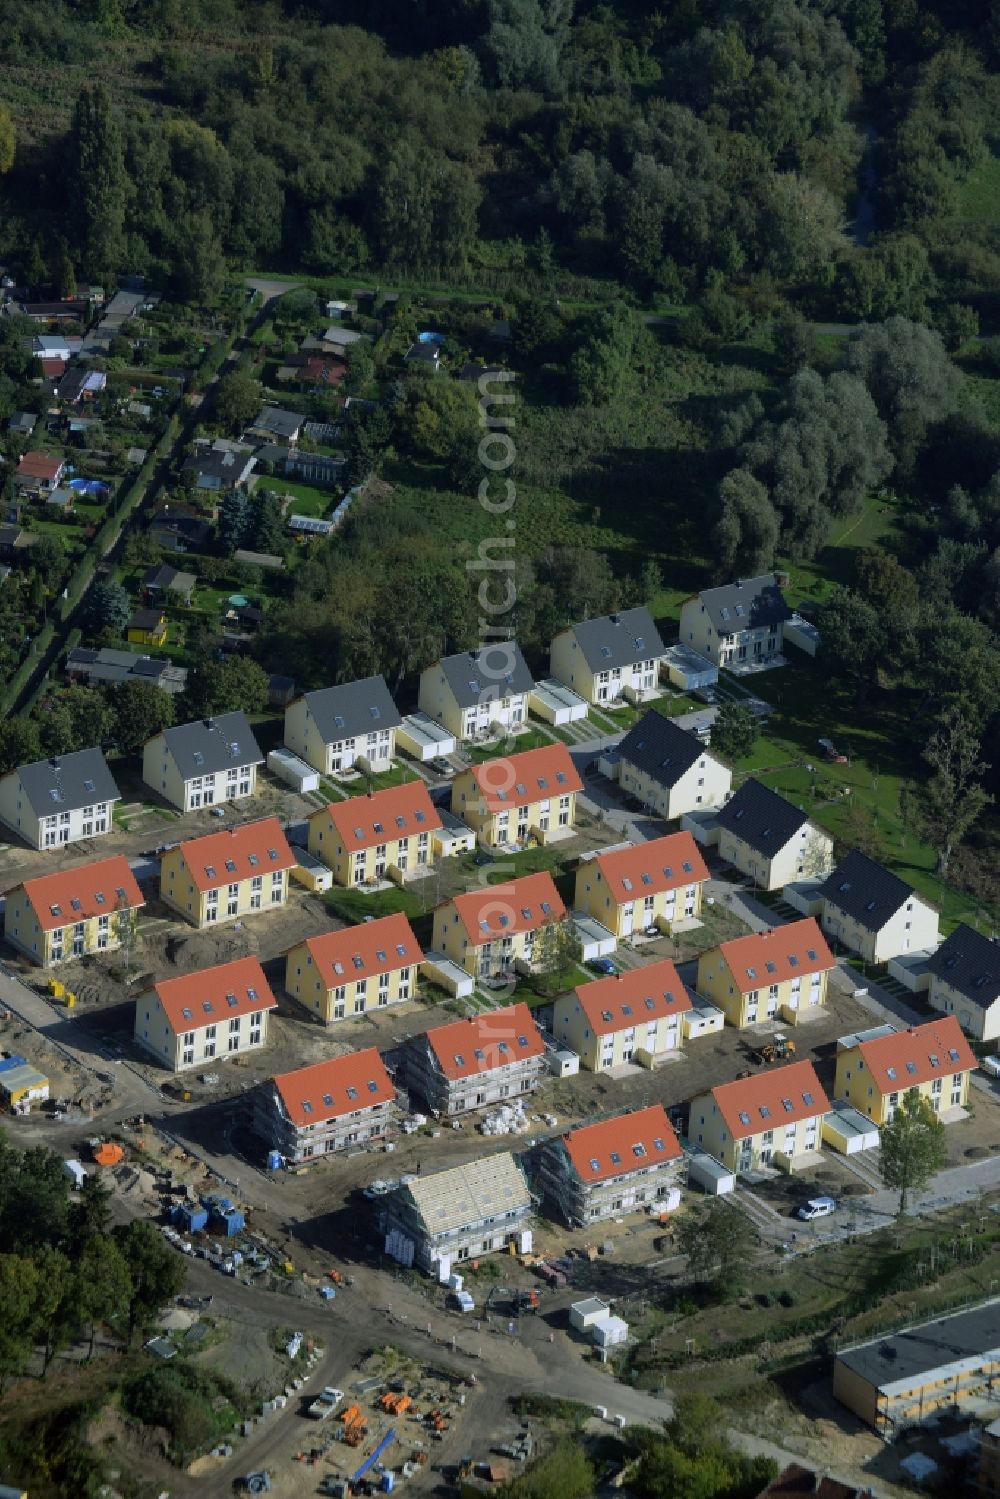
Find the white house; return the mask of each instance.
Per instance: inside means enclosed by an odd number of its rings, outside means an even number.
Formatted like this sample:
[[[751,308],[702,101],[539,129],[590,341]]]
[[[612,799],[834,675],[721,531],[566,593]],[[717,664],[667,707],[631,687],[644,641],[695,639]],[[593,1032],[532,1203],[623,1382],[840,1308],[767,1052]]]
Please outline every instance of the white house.
[[[679,641],[718,666],[737,670],[741,667],[775,664],[782,651],[784,622],[792,616],[774,575],[770,573],[705,590],[689,599],[682,606],[679,625]]]
[[[871,963],[881,964],[904,953],[927,950],[936,946],[939,940],[939,918],[937,910],[915,892],[912,887],[858,850],[854,850],[840,863],[819,888],[818,895],[822,902],[820,921],[823,930]]]
[[[146,742],[143,753],[143,780],[175,807],[185,811],[250,797],[255,793],[257,767],[264,760],[244,713],[237,711],[165,729]]]
[[[832,865],[833,840],[826,832],[811,822],[801,809],[755,779],[750,778],[717,813],[718,851],[721,858],[766,890],[780,889],[797,879],[825,874]]]
[[[991,1041],[1000,1037],[1000,946],[962,922],[929,959],[928,966],[931,977],[928,998],[932,1007],[944,1013],[956,1015],[963,1030],[980,1041]]]
[[[85,839],[106,835],[111,831],[113,809],[121,794],[99,749],[94,747],[19,767],[0,779],[0,820],[15,831],[36,850],[53,849]]]
[[[651,709],[625,736],[618,747],[619,782],[623,790],[667,820],[675,819],[700,807],[720,806],[730,794],[733,777],[729,767],[710,753],[695,734],[681,728],[671,719]]]
[[[337,774],[356,766],[374,772],[387,770],[395,753],[395,734],[402,720],[381,675],[307,693],[290,703],[285,712],[284,742],[289,749],[323,774]]]

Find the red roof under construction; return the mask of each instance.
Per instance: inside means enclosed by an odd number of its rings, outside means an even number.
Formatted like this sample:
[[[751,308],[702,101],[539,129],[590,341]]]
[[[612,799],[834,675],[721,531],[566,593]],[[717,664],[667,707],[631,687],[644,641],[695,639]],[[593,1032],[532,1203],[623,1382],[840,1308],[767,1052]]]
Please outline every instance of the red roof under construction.
[[[303,1128],[392,1101],[397,1095],[377,1048],[370,1047],[275,1076],[274,1082],[288,1118],[295,1125]]]
[[[520,1003],[502,1009],[480,1013],[472,1017],[436,1028],[426,1033],[426,1039],[444,1076],[454,1082],[541,1055],[545,1044],[526,1004]]]
[[[561,1139],[580,1180],[586,1184],[594,1184],[681,1157],[682,1151],[663,1106],[659,1104],[568,1132]]]

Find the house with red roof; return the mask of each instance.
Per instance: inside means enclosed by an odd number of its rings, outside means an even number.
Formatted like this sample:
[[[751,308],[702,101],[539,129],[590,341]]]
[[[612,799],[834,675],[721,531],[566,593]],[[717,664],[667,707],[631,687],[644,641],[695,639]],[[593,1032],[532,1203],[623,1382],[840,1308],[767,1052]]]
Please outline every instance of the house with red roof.
[[[271,817],[179,843],[164,854],[161,863],[160,898],[199,928],[241,918],[283,905],[287,900],[289,871],[297,864],[277,818]]]
[[[791,1172],[807,1163],[820,1149],[823,1119],[832,1109],[811,1062],[803,1060],[777,1067],[715,1087],[691,1100],[687,1137],[732,1170],[741,1174],[764,1166]]]
[[[286,956],[285,989],[316,1019],[327,1025],[413,999],[416,995],[418,968],[424,956],[406,916],[399,912],[380,919],[307,938],[290,949]]]
[[[385,1138],[397,1095],[378,1050],[371,1046],[278,1075],[255,1090],[253,1100],[253,1126],[256,1133],[283,1156],[287,1164],[297,1164],[328,1153],[356,1148]]]
[[[171,979],[160,980],[137,998],[134,1031],[135,1041],[171,1072],[178,1072],[262,1048],[266,1044],[268,1014],[277,1005],[257,957],[246,957]]]
[[[452,785],[451,810],[476,831],[479,842],[488,847],[518,846],[531,839],[543,844],[571,834],[574,825],[576,796],[584,787],[565,744],[558,742],[522,752],[490,759],[457,775]]]
[[[514,973],[517,964],[531,969],[538,932],[547,924],[564,922],[567,912],[550,874],[545,871],[458,895],[434,909],[432,947],[478,978],[492,978]]]
[[[674,1191],[683,1154],[662,1103],[571,1130],[547,1143],[540,1158],[539,1177],[543,1192],[569,1227],[580,1227],[602,1219],[647,1208],[665,1208],[668,1201],[676,1202]]]
[[[39,494],[53,491],[58,487],[64,475],[66,466],[64,461],[44,452],[33,450],[22,455],[13,476],[15,491],[22,494]]]
[[[488,1011],[439,1027],[411,1039],[407,1046],[406,1077],[410,1092],[419,1096],[434,1116],[449,1117],[523,1097],[537,1090],[545,1064],[545,1048],[539,1031],[526,1004],[520,1003],[501,1009]]]
[[[776,1019],[795,1025],[804,1013],[825,1004],[828,979],[836,961],[815,919],[808,917],[776,928],[731,939],[703,952],[698,961],[697,990],[722,1009],[728,1022],[738,1028]]]
[[[709,877],[709,870],[690,832],[678,832],[637,844],[609,849],[582,860],[577,870],[574,901],[575,907],[587,913],[622,940],[647,931],[672,932],[679,922],[697,917],[701,909],[703,888]]]
[[[433,864],[437,851],[432,835],[442,829],[442,820],[424,781],[419,779],[329,805],[314,812],[308,819],[308,851],[330,866],[336,882],[346,887],[377,884],[389,877],[399,883],[416,874],[424,874]]]
[[[880,1126],[890,1122],[906,1094],[915,1091],[927,1100],[945,1124],[959,1117],[950,1111],[964,1109],[968,1100],[969,1078],[978,1063],[955,1015],[947,1015],[900,1031],[883,1026],[839,1041],[836,1063],[835,1094]]]
[[[43,967],[88,954],[118,950],[128,929],[127,924],[146,903],[126,857],[120,855],[94,862],[75,865],[63,871],[26,880],[7,895],[4,916],[4,934],[8,942]]]
[[[691,998],[672,961],[664,960],[624,971],[582,985],[555,1000],[552,1030],[559,1042],[578,1054],[581,1066],[596,1073],[632,1062],[650,1067],[679,1049],[688,1032],[688,1025],[703,1018],[694,1012]],[[716,1011],[714,1030],[722,1029],[722,1015]]]

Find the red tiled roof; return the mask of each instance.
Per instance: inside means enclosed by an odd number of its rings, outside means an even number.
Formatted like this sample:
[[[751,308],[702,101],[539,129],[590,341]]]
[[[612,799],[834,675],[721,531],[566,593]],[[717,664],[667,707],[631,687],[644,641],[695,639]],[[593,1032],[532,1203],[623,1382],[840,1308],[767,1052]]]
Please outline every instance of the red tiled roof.
[[[494,813],[582,790],[582,783],[565,743],[553,743],[538,748],[486,761],[471,770],[478,789],[490,813]]]
[[[440,816],[423,781],[415,780],[363,796],[359,796],[319,809],[312,817],[329,816],[346,850],[352,852],[404,837],[439,829],[442,825]]]
[[[735,1141],[829,1112],[831,1107],[811,1062],[803,1060],[751,1077],[716,1086],[710,1093]]]
[[[288,1117],[297,1127],[304,1127],[391,1102],[395,1099],[396,1093],[377,1048],[368,1047],[275,1076],[274,1083]]]
[[[810,916],[765,932],[746,935],[722,943],[719,950],[741,992],[745,993],[800,976],[827,971],[835,966],[835,959],[815,919]]]
[[[17,470],[18,475],[44,480],[55,481],[64,466],[63,460],[39,451],[32,451],[24,453],[19,462]]]
[[[327,988],[333,988],[349,979],[372,976],[422,962],[423,954],[407,918],[400,912],[377,920],[308,938],[305,943],[320,978]]]
[[[112,914],[122,902],[130,908],[144,906],[145,900],[125,856],[119,855],[98,861],[75,866],[63,871],[25,880],[23,889],[42,930],[52,931],[91,917]]]
[[[562,1142],[580,1180],[586,1184],[593,1184],[634,1171],[643,1170],[660,1162],[680,1159],[682,1151],[663,1106],[658,1104],[563,1134]]]
[[[486,1012],[427,1031],[426,1039],[444,1076],[453,1082],[475,1076],[543,1054],[545,1046],[527,1004],[519,1003],[502,1009]]]
[[[246,957],[175,978],[157,981],[153,988],[159,999],[171,1029],[178,1034],[213,1024],[225,1023],[232,1018],[274,1008],[276,1002],[257,957]]]
[[[679,1014],[692,1009],[692,1002],[671,960],[663,960],[582,985],[576,989],[575,994],[595,1034],[606,1035],[657,1019],[665,1015]]]
[[[561,922],[567,913],[549,872],[543,871],[508,882],[454,896],[453,903],[471,944],[476,947],[496,938],[535,930],[550,921]]]
[[[594,860],[608,886],[613,899],[620,905],[644,896],[682,887],[709,879],[709,871],[692,835],[687,832],[680,832],[599,855]]]
[[[332,385],[340,383],[346,375],[347,367],[345,361],[317,356],[310,356],[299,369],[299,380]]]
[[[62,377],[66,370],[67,366],[67,361],[59,358],[44,358],[40,360],[43,376],[48,379],[57,379]]]
[[[181,853],[197,889],[202,893],[226,884],[239,882],[253,876],[295,867],[296,862],[277,818],[271,817],[180,843]]]
[[[885,1036],[860,1042],[858,1047],[880,1093],[889,1093],[924,1083],[932,1079],[972,1069],[977,1065],[976,1058],[963,1034],[957,1016],[949,1015]]]

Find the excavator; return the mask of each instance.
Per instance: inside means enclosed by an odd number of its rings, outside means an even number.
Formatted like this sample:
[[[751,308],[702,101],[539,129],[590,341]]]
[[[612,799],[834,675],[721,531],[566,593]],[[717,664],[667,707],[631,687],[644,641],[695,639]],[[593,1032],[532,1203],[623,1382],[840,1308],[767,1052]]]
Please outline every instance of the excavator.
[[[759,1060],[768,1066],[776,1061],[781,1061],[795,1056],[796,1052],[795,1042],[782,1033],[776,1033],[772,1041],[764,1044],[759,1050],[758,1055]]]

